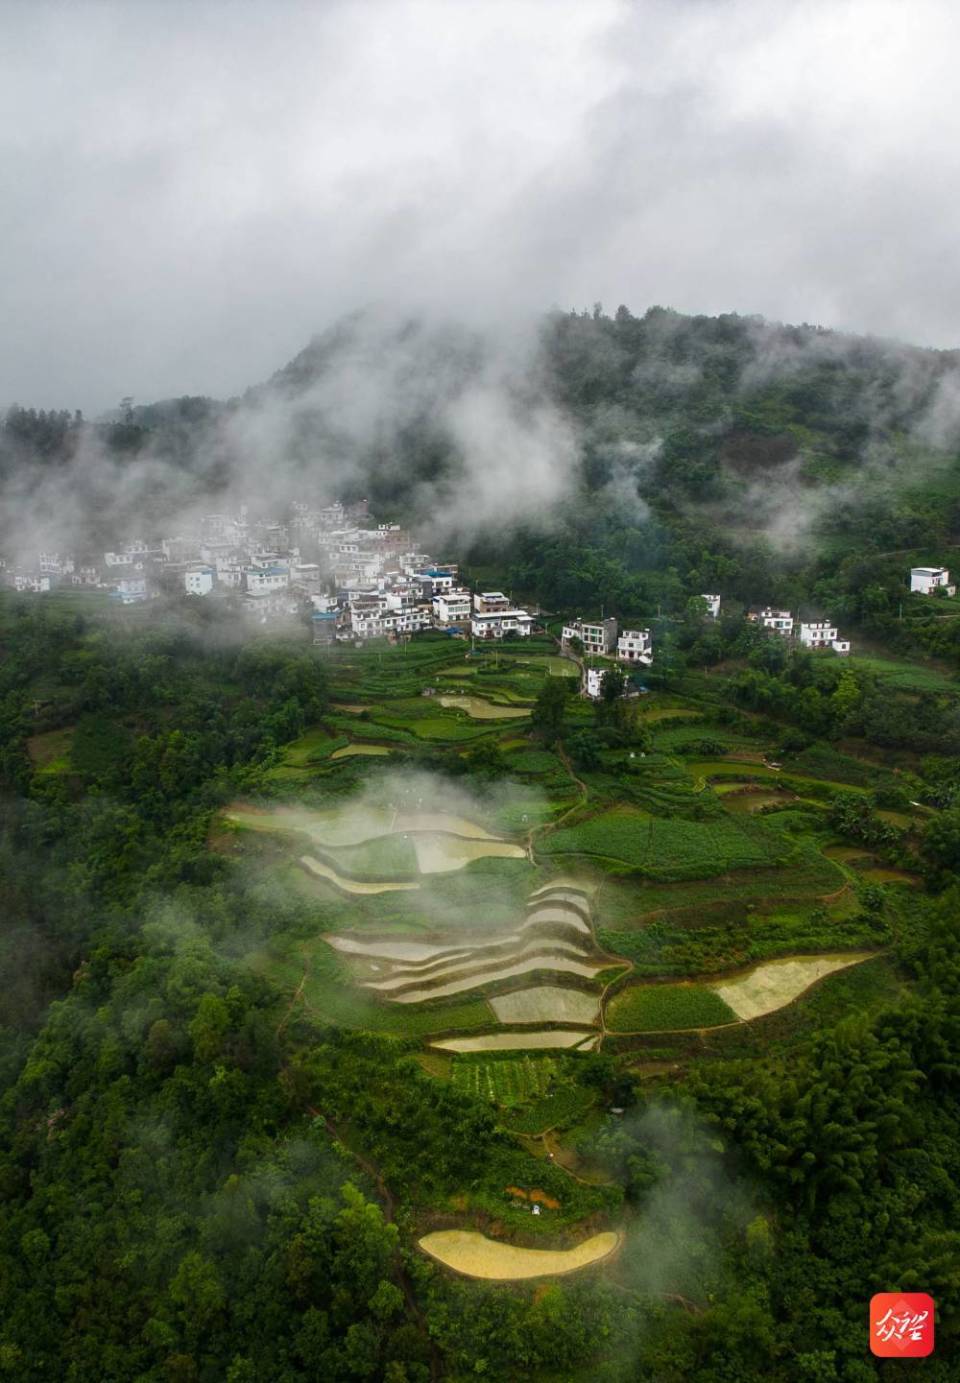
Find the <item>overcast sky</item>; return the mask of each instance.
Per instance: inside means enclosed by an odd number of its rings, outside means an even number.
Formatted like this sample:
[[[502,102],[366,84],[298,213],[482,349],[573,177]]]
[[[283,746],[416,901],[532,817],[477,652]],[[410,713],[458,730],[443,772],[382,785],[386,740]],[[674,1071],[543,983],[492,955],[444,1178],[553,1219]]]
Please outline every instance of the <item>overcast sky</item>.
[[[372,302],[512,322],[550,306],[644,309],[654,301],[686,311],[737,311],[867,331],[938,346],[960,345],[959,8],[949,0],[633,0],[489,0],[179,3],[0,0],[0,405],[71,406],[93,413],[132,393],[139,401],[183,393],[231,394],[267,376],[342,312]]]

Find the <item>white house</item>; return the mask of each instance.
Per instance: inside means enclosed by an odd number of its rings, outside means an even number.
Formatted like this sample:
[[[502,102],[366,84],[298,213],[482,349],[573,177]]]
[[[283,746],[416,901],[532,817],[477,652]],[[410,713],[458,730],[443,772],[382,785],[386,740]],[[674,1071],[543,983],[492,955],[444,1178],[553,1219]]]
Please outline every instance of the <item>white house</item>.
[[[784,637],[790,637],[794,629],[794,617],[787,611],[777,611],[765,606],[763,610],[750,612],[748,619],[760,623],[763,628],[772,630]]]
[[[36,593],[47,592],[51,591],[51,575],[37,572],[24,573],[18,572],[13,574],[12,581],[15,590],[19,592],[31,592]]]
[[[641,630],[624,630],[618,638],[616,656],[619,661],[628,662],[639,662],[649,667],[653,660],[651,631],[647,629]]]
[[[189,570],[184,573],[185,591],[189,594],[200,596],[205,596],[213,590],[214,582],[214,574],[212,568],[206,566]]]
[[[830,648],[836,653],[843,655],[849,654],[851,646],[850,641],[840,638],[838,628],[832,625],[829,620],[801,622],[799,628],[799,636],[800,642],[803,646],[814,649]]]
[[[124,604],[136,603],[147,599],[146,580],[144,576],[131,576],[120,577],[114,584],[114,595]]]
[[[948,596],[956,595],[956,585],[950,583],[948,570],[942,567],[913,567],[911,571],[910,592],[931,595],[942,588]]]
[[[823,648],[831,646],[833,642],[838,639],[838,629],[827,620],[810,622],[800,622],[799,638],[802,645],[809,648]]]
[[[508,597],[500,591],[476,593],[473,597],[474,610],[480,613],[494,613],[498,611],[504,611],[511,608],[511,603]]]
[[[617,623],[616,618],[610,617],[597,622],[584,622],[578,619],[562,628],[561,645],[564,651],[568,651],[572,639],[579,639],[587,656],[600,656],[612,653],[616,645],[617,635]]]
[[[258,595],[278,592],[289,587],[290,575],[288,566],[277,563],[266,566],[250,566],[245,569],[244,575],[247,594]]]
[[[414,579],[420,583],[428,600],[440,594],[448,593],[454,586],[454,575],[448,571],[433,567],[413,573]]]
[[[719,618],[721,598],[720,594],[713,594],[705,593],[700,596],[707,603],[708,609],[708,613],[711,618],[715,619]]]
[[[337,615],[335,611],[323,611],[314,609],[311,617],[312,635],[312,642],[317,645],[330,646],[335,643],[337,630]]]
[[[442,625],[464,623],[469,620],[471,609],[471,597],[469,591],[462,589],[451,589],[433,597],[432,608],[436,622]]]
[[[508,633],[515,633],[522,637],[530,637],[534,621],[533,617],[523,609],[509,608],[484,611],[475,610],[471,619],[471,633],[476,637],[483,639],[501,639]]]
[[[603,678],[607,669],[601,668],[585,668],[582,687],[584,694],[593,699],[598,699],[601,695]]]

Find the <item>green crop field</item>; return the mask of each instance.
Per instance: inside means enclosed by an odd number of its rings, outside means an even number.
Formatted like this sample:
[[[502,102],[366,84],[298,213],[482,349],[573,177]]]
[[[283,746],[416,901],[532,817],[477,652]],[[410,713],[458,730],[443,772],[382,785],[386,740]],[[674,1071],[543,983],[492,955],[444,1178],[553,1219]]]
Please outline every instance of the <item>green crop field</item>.
[[[699,985],[633,985],[620,991],[608,1003],[605,1017],[606,1025],[611,1032],[664,1031],[691,1028],[716,1026],[735,1021],[735,1016],[727,1004],[711,990]]]
[[[566,1127],[579,1121],[594,1104],[596,1099],[594,1092],[572,1084],[563,1084],[541,1098],[522,1108],[512,1110],[504,1117],[504,1122],[512,1132],[525,1135],[537,1135],[547,1130]]]
[[[701,822],[640,816],[628,808],[618,808],[574,826],[561,828],[538,841],[537,853],[555,855],[580,855],[614,861],[636,870],[653,879],[676,880],[705,878],[738,869],[771,868],[787,860],[789,845],[759,822],[729,818]]]
[[[895,658],[860,654],[849,657],[849,663],[854,669],[871,673],[892,687],[905,691],[960,692],[960,685],[957,678],[928,665]]]
[[[494,1060],[457,1056],[453,1060],[452,1078],[455,1088],[486,1099],[505,1108],[521,1105],[546,1094],[561,1069],[561,1062],[554,1057],[538,1055]]]

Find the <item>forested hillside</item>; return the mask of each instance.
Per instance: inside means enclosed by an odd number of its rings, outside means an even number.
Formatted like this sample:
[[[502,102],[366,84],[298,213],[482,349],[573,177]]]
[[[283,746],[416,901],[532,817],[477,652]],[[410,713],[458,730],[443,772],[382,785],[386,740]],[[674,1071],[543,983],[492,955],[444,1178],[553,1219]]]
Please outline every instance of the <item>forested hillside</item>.
[[[212,507],[335,497],[368,497],[378,518],[407,521],[425,541],[508,572],[515,587],[549,607],[615,608],[626,617],[682,613],[687,597],[712,589],[741,602],[799,603],[899,643],[956,658],[956,631],[923,619],[907,632],[900,624],[906,560],[943,561],[960,537],[960,362],[955,354],[735,316],[691,317],[654,307],[638,318],[622,307],[615,313],[553,314],[522,347],[465,328],[354,315],[320,336],[269,381],[226,403],[192,397],[143,406],[128,400],[111,420],[91,423],[67,412],[12,408],[0,428],[0,482],[6,501],[1,542],[14,551],[26,532],[96,548],[134,530],[157,537]]]
[[[953,356],[756,321],[621,311],[550,316],[515,372],[481,335],[408,323],[386,333],[349,318],[243,399],[129,403],[108,421],[14,408],[0,430],[0,484],[13,506],[5,540],[55,520],[96,546],[239,499],[368,497],[377,519],[402,519],[473,577],[542,601],[545,631],[485,649],[431,630],[400,644],[281,641],[185,594],[125,607],[96,592],[1,593],[0,638],[0,1379],[162,1383],[531,1379],[544,1383],[846,1383],[906,1375],[868,1353],[866,1306],[874,1291],[928,1291],[937,1301],[937,1353],[921,1367],[936,1381],[955,1377],[960,1321],[960,637],[955,598],[909,596],[904,574],[912,561],[952,561],[960,507]],[[656,655],[637,696],[578,697],[580,666],[553,638],[561,618],[603,609],[652,625]],[[741,617],[749,602],[787,603],[843,621],[856,641],[850,659],[793,647]],[[490,493],[482,470],[513,427],[536,478],[515,523],[474,523]],[[700,592],[722,592],[721,618],[707,619]]]

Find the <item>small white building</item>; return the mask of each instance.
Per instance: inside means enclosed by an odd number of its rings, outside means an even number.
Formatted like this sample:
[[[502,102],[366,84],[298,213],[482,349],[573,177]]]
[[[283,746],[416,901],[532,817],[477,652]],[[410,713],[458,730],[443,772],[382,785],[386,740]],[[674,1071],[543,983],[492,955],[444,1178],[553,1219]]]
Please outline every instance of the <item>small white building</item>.
[[[51,590],[52,579],[50,575],[37,571],[32,572],[15,572],[12,576],[12,583],[15,590],[21,592],[43,593]]]
[[[504,593],[497,591],[476,593],[473,597],[473,606],[475,611],[482,614],[489,614],[507,610],[511,608],[511,601]]]
[[[774,610],[768,606],[761,610],[750,612],[748,617],[751,621],[759,623],[763,628],[772,630],[784,637],[790,637],[793,633],[795,621],[790,611]]]
[[[450,592],[454,585],[455,579],[451,572],[435,567],[432,567],[413,573],[414,579],[419,582],[427,598],[432,599],[438,595]]]
[[[799,628],[799,639],[802,646],[813,649],[822,649],[829,648],[839,655],[849,654],[851,646],[850,641],[840,638],[838,628],[828,620],[808,622],[801,622]]]
[[[443,593],[437,594],[433,597],[432,606],[434,617],[437,623],[443,625],[465,623],[470,619],[471,609],[471,595],[466,589],[451,589]]]
[[[720,594],[716,594],[702,593],[701,598],[707,603],[708,609],[708,614],[711,618],[715,619],[719,618],[721,598]]]
[[[827,620],[809,622],[801,622],[799,630],[799,638],[802,645],[809,648],[822,648],[829,647],[838,637],[838,629]]]
[[[583,693],[592,699],[598,699],[601,695],[603,678],[607,669],[599,668],[585,668],[582,686]]]
[[[956,585],[950,583],[949,571],[942,567],[913,567],[911,571],[910,588],[911,592],[927,595],[933,595],[939,590],[944,590],[948,596],[953,597],[956,593]]]
[[[289,587],[290,579],[289,567],[278,563],[261,566],[250,566],[245,569],[244,576],[247,594],[258,596],[281,591]]]
[[[651,630],[647,629],[641,630],[623,630],[618,639],[616,655],[619,661],[631,663],[640,663],[648,667],[653,661]]]
[[[525,609],[509,608],[484,611],[475,610],[471,619],[471,632],[475,637],[483,639],[502,639],[506,633],[515,633],[522,637],[529,637],[534,623],[533,617]]]
[[[585,666],[581,682],[581,690],[584,695],[594,700],[598,699],[602,696],[603,682],[608,673],[612,673],[619,678],[623,675],[613,669],[602,666]],[[627,695],[627,686],[625,682],[623,694]]]
[[[578,619],[563,627],[561,638],[561,645],[564,651],[569,651],[572,640],[579,639],[587,656],[602,656],[612,653],[616,645],[617,637],[617,622],[615,618],[609,617],[598,622],[584,622]]]
[[[187,594],[202,596],[210,594],[214,586],[214,573],[212,568],[205,566],[185,571],[184,576],[185,589]]]
[[[146,578],[141,575],[129,575],[118,578],[114,584],[114,594],[124,605],[147,600]]]

